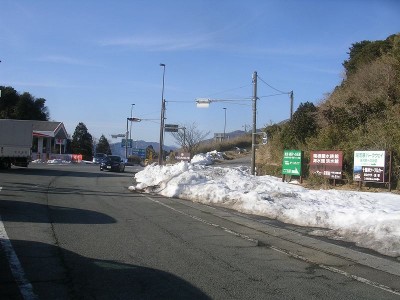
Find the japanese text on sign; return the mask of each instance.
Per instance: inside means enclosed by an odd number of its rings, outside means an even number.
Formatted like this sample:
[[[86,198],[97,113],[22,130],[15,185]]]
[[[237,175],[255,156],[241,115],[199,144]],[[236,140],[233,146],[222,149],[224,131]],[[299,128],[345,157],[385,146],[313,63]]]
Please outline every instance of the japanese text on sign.
[[[302,168],[302,151],[298,150],[284,150],[284,154],[282,162],[282,174],[285,175],[294,175],[301,176]]]
[[[386,168],[385,159],[386,155],[385,151],[354,151],[354,159],[353,178],[355,181],[374,182],[385,182],[385,176]]]
[[[331,179],[342,179],[342,175],[343,155],[342,151],[310,151],[310,173],[318,175]]]
[[[355,151],[354,154],[354,165],[357,166],[373,166],[384,167],[385,165],[385,151]]]

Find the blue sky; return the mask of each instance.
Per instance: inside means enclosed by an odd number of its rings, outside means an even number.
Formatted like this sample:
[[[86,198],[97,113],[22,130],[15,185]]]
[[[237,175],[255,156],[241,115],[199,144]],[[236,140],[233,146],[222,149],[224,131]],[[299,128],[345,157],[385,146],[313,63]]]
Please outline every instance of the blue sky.
[[[124,133],[133,102],[133,116],[144,119],[139,123],[133,123],[132,136],[134,140],[158,141],[163,68],[159,64],[165,63],[166,124],[197,124],[199,131],[214,133],[223,132],[226,107],[226,131],[242,130],[253,123],[251,101],[229,102],[213,102],[208,109],[196,108],[195,98],[232,99],[244,99],[252,97],[252,75],[255,70],[262,80],[258,80],[258,100],[257,128],[289,118],[289,95],[265,97],[277,93],[264,82],[282,91],[293,91],[295,110],[301,102],[311,101],[317,104],[342,80],[343,69],[342,64],[352,43],[364,40],[378,40],[400,31],[400,1],[392,0],[297,0],[289,1],[249,0],[216,0],[78,1],[34,1],[0,0],[0,85],[11,86],[21,93],[26,91],[38,98],[45,98],[52,120],[62,121],[71,135],[79,122],[84,122],[93,136],[98,139],[103,133],[112,143],[111,134]],[[175,140],[166,132],[165,144],[172,145]]]

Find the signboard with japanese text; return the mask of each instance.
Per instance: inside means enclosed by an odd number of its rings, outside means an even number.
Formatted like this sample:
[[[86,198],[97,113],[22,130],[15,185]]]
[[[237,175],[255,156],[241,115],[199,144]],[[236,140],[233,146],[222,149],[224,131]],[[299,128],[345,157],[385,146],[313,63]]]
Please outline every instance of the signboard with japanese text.
[[[282,174],[285,175],[292,175],[301,176],[302,174],[302,159],[303,155],[301,150],[284,150],[284,153],[282,163]]]
[[[121,142],[121,147],[123,148],[127,147],[125,148],[132,148],[133,143],[133,139],[122,139]],[[126,143],[127,140],[127,145]]]
[[[130,150],[132,151],[132,155],[138,156],[138,157],[142,158],[146,158],[146,149],[136,149],[138,148]]]
[[[354,159],[353,178],[355,181],[372,182],[376,182],[381,183],[385,182],[386,164],[386,151],[354,151]]]
[[[343,154],[342,151],[310,151],[310,173],[315,174],[331,179],[342,179]]]
[[[176,160],[183,161],[190,161],[191,157],[190,159],[190,153],[188,152],[178,152],[180,153],[176,153],[175,158]]]
[[[361,181],[368,182],[378,182],[382,183],[385,182],[385,168],[383,167],[377,167],[363,166],[362,168],[361,177]]]
[[[165,130],[165,132],[178,132],[179,126],[175,124],[165,124],[164,128]]]

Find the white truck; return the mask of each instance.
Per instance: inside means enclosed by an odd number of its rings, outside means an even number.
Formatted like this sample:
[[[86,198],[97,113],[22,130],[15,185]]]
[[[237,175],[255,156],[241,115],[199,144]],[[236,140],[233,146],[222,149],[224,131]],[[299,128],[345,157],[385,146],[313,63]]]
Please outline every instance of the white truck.
[[[0,168],[9,168],[13,165],[23,167],[27,167],[31,159],[31,154],[33,134],[33,125],[32,121],[26,120],[22,120],[0,119]]]

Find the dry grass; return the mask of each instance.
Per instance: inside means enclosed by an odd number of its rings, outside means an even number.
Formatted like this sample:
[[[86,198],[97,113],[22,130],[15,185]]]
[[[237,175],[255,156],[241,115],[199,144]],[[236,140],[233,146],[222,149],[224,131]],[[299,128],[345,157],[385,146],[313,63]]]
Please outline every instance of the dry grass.
[[[215,150],[219,152],[236,151],[236,148],[239,148],[247,150],[252,147],[251,146],[251,136],[249,135],[245,135],[241,136],[224,141],[221,142],[217,141],[213,141],[205,143],[200,144],[200,145],[197,149],[196,154],[199,153],[206,153]]]

